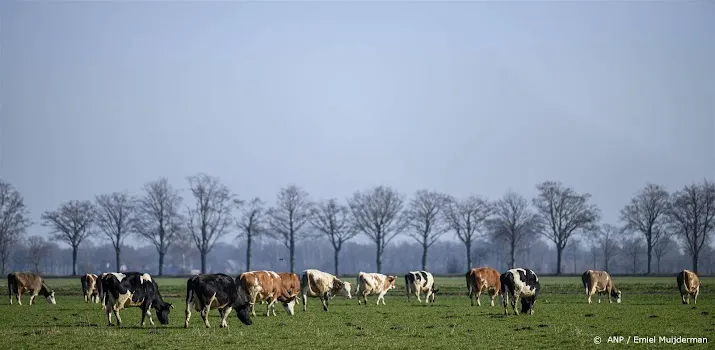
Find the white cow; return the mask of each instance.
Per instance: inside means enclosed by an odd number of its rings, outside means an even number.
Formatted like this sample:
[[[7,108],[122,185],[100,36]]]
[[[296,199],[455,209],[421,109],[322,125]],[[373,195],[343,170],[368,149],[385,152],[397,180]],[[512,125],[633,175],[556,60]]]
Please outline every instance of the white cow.
[[[420,294],[425,293],[426,302],[429,303],[430,301],[434,302],[435,298],[435,293],[440,290],[435,288],[434,278],[432,274],[426,271],[411,271],[405,275],[405,285],[407,294],[408,302],[410,301],[410,298],[413,294],[421,304]]]
[[[358,303],[361,304],[360,297],[361,295],[366,306],[367,304],[366,296],[376,294],[378,295],[377,304],[382,300],[383,305],[385,305],[384,296],[390,289],[394,289],[397,276],[388,276],[378,273],[370,273],[360,272],[357,277],[357,285],[356,294],[358,297]]]
[[[329,300],[336,295],[341,295],[351,300],[351,283],[342,281],[332,274],[313,269],[309,269],[302,272],[301,279],[301,290],[303,305],[303,311],[307,310],[307,297],[320,297],[324,311],[328,311]]]

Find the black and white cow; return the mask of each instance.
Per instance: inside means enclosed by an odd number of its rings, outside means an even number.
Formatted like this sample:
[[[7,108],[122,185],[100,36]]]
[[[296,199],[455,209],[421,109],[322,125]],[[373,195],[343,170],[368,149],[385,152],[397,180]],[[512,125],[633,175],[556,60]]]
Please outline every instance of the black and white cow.
[[[533,315],[534,311],[534,305],[540,292],[540,284],[537,276],[532,270],[521,268],[511,269],[500,275],[501,290],[502,294],[504,309],[504,315],[508,314],[507,306],[509,302],[509,298],[511,298],[511,304],[515,315],[519,315],[519,310],[516,305],[521,301],[521,313],[528,313]]]
[[[426,302],[435,301],[435,294],[440,290],[435,288],[434,278],[432,274],[426,271],[411,271],[405,275],[405,285],[408,301],[413,294],[421,304],[420,293],[425,293]]]
[[[189,328],[189,323],[192,308],[199,312],[207,328],[211,327],[208,321],[208,313],[212,307],[218,309],[221,317],[220,328],[227,327],[227,318],[235,307],[239,320],[246,325],[252,325],[250,317],[248,297],[245,292],[233,278],[227,275],[219,273],[220,274],[198,274],[190,278],[187,282],[187,289],[185,319],[185,328]]]
[[[121,325],[121,319],[119,315],[119,311],[128,307],[140,307],[142,311],[141,325],[144,326],[145,322],[145,317],[148,316],[151,324],[154,325],[150,309],[153,307],[161,324],[168,324],[168,315],[173,306],[169,303],[164,302],[159,292],[157,284],[148,273],[126,272],[124,273],[109,273],[103,276],[101,283],[104,296],[103,300],[108,322],[108,327],[112,325],[111,316],[112,312],[117,319],[117,325]]]

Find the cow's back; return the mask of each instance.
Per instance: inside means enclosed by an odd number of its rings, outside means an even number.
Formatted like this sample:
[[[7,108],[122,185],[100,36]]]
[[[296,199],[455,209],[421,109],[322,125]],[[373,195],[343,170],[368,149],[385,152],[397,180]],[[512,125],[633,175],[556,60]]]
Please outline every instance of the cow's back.
[[[303,293],[308,296],[320,296],[331,290],[335,276],[325,272],[313,269],[308,269],[303,272],[301,282]]]
[[[290,296],[297,295],[301,289],[300,279],[297,274],[288,272],[280,273],[279,274],[283,287],[286,291],[290,291]]]
[[[38,275],[34,273],[28,272],[14,272],[8,275],[8,282],[10,283],[11,280],[16,289],[16,290],[20,290],[39,291],[42,285],[42,278]]]
[[[475,270],[474,277],[476,286],[477,284],[481,288],[496,288],[498,291],[501,287],[500,274],[497,270],[487,267],[483,267]]]
[[[678,285],[680,289],[689,292],[693,291],[700,286],[700,282],[699,278],[695,273],[687,269],[680,272],[677,277]]]

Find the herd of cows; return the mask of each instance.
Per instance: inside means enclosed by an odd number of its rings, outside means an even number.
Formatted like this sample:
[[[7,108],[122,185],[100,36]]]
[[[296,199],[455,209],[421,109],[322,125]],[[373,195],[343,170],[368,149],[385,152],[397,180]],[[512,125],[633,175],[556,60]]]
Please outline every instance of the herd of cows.
[[[189,327],[192,309],[200,313],[206,327],[210,327],[208,316],[210,309],[218,309],[221,319],[220,328],[228,327],[227,318],[235,308],[239,320],[246,325],[252,325],[251,316],[255,316],[255,306],[257,302],[267,304],[265,316],[275,315],[275,303],[279,301],[289,315],[294,315],[294,304],[302,302],[302,309],[306,312],[308,297],[318,297],[321,301],[323,310],[328,311],[329,301],[337,295],[352,299],[350,282],[344,281],[329,273],[309,268],[299,276],[293,273],[278,273],[271,271],[254,271],[242,273],[235,279],[225,274],[198,274],[188,278],[186,292],[185,327]],[[153,307],[160,324],[168,324],[170,311],[175,307],[162,299],[157,282],[149,274],[136,272],[88,274],[80,277],[85,302],[101,303],[106,314],[108,327],[112,325],[112,314],[116,317],[117,325],[122,324],[119,311],[128,307],[138,307],[142,310],[141,325],[144,326],[146,317],[154,325],[151,311]],[[506,316],[509,303],[515,315],[522,313],[533,314],[535,303],[541,289],[538,277],[532,270],[521,268],[510,269],[503,273],[488,267],[471,269],[466,275],[468,295],[473,307],[475,298],[479,306],[481,293],[488,293],[493,307],[497,296],[501,297]],[[8,275],[8,289],[11,305],[14,294],[20,306],[23,291],[30,293],[30,305],[37,295],[42,295],[50,304],[56,304],[55,292],[47,286],[43,278],[35,273],[15,272]],[[394,289],[397,276],[360,272],[357,277],[355,293],[359,304],[367,304],[367,296],[377,295],[377,303],[385,304],[384,297],[389,290]],[[621,302],[622,295],[607,272],[588,270],[581,277],[590,304],[594,295],[607,295],[609,302]],[[421,303],[421,293],[425,295],[425,302],[434,302],[437,291],[433,275],[426,271],[415,271],[404,275],[408,303],[413,295]],[[676,277],[683,305],[689,303],[691,295],[697,304],[700,284],[698,276],[690,270],[683,270]]]

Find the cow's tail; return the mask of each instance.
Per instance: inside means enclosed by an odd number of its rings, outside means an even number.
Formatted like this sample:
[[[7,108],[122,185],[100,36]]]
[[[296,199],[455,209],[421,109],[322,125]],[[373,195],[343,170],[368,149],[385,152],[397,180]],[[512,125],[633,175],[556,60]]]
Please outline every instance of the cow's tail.
[[[465,275],[466,281],[467,290],[467,294],[471,299],[472,293],[472,283],[470,283],[470,273],[468,273]]]
[[[406,275],[404,276],[405,280],[405,287],[408,299],[409,302],[411,290],[410,289],[410,284],[408,276],[410,275]]]
[[[582,274],[582,282],[588,296],[589,292],[589,271],[587,271]]]
[[[193,300],[194,294],[192,283],[193,278],[190,278],[187,282],[186,301],[187,307],[187,309],[189,304],[190,306]]]

